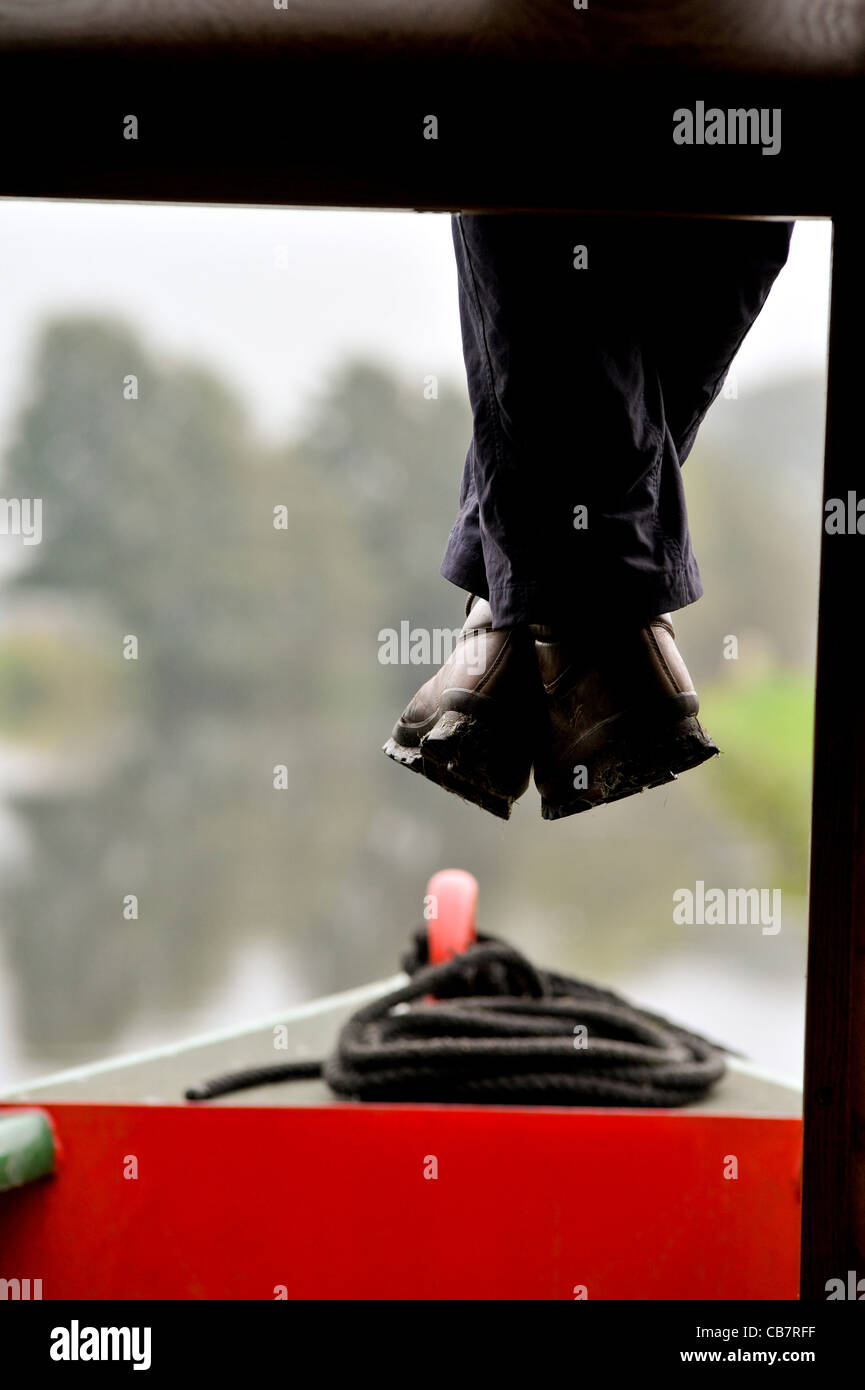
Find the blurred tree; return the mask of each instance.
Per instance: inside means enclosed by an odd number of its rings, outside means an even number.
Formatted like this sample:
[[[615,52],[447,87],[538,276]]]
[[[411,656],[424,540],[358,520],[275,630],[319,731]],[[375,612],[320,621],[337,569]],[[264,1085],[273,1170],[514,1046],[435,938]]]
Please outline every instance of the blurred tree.
[[[711,412],[684,472],[695,551],[704,577],[704,598],[678,616],[690,663],[702,680],[739,679],[742,673],[776,665],[803,672],[814,666],[821,507],[821,468],[825,405],[824,382],[815,375],[787,379],[733,399],[720,398]],[[739,657],[733,661],[724,657],[724,638],[731,633],[739,638]]]

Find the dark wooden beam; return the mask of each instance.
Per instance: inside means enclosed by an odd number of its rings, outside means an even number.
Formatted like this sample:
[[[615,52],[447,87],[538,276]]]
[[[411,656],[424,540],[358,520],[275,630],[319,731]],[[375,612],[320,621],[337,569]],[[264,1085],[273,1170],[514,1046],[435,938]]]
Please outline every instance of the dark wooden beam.
[[[284,11],[265,0],[0,0],[0,114],[4,136],[0,168],[0,195],[444,208],[579,208],[618,211],[825,215],[832,212],[832,192],[851,177],[865,86],[865,0],[658,0],[653,4],[590,0],[584,12],[567,0],[291,0]],[[678,147],[672,141],[673,111],[699,101],[717,107],[780,107],[783,133],[781,153],[769,157],[752,147]],[[129,113],[139,117],[138,141],[123,139],[122,120]],[[438,139],[423,138],[426,115],[438,117]]]
[[[827,1280],[846,1277],[851,1269],[865,1280],[865,699],[858,684],[861,604],[865,591],[865,534],[825,534],[822,541],[812,825],[805,1098],[805,1135],[803,1201],[802,1298],[825,1300]],[[832,302],[826,442],[825,499],[865,498],[865,474],[861,460],[862,325],[865,320],[865,279],[859,219],[846,214],[834,226]]]
[[[366,58],[372,49],[400,60],[427,54],[435,57],[514,58],[532,67],[553,57],[578,68],[602,66],[609,71],[633,72],[658,66],[741,75],[819,75],[831,80],[860,70],[865,48],[865,10],[859,0],[652,0],[592,0],[580,11],[571,0],[0,0],[0,36],[5,46],[40,50],[99,48],[128,52],[135,48],[240,52],[257,48]]]

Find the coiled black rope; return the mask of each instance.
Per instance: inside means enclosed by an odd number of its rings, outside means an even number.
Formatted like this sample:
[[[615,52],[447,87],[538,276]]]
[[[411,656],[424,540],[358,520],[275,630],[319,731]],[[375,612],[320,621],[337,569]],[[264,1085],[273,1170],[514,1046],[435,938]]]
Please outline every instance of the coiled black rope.
[[[363,1101],[411,1101],[653,1107],[678,1107],[701,1098],[725,1072],[723,1048],[659,1016],[634,1007],[615,993],[568,977],[537,969],[516,949],[493,937],[480,936],[477,943],[445,964],[429,966],[425,930],[420,929],[401,963],[409,982],[355,1012],[341,1029],[334,1053],[326,1059],[255,1067],[216,1077],[186,1091],[188,1100],[203,1100],[268,1083],[322,1077],[338,1096]]]

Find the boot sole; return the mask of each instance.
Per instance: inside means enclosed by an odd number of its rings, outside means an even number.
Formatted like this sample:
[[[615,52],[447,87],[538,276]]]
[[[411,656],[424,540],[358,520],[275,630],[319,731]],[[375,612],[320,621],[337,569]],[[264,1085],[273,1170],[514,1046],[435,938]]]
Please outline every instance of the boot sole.
[[[527,748],[514,747],[513,736],[494,715],[487,698],[463,690],[445,693],[433,726],[414,745],[403,741],[404,735],[399,724],[383,749],[387,756],[446,790],[502,819],[509,820],[514,802],[526,791],[531,775],[531,758]]]
[[[542,793],[542,817],[546,820],[555,820],[590,810],[674,781],[680,773],[696,767],[718,755],[720,751],[693,714],[673,722],[665,721],[648,725],[643,721],[621,720],[602,747],[581,758],[578,745],[569,759],[575,766],[584,763],[588,774],[588,787],[577,796],[570,785],[559,798],[554,792]]]

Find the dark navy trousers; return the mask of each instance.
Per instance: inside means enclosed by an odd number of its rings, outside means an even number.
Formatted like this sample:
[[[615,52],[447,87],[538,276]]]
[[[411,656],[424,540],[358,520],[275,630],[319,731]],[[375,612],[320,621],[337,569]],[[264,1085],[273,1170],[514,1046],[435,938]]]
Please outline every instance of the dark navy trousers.
[[[681,470],[702,421],[788,254],[792,223],[608,217],[570,214],[462,215],[453,218],[464,354],[474,429],[463,473],[459,513],[447,545],[441,573],[458,587],[490,599],[494,624],[641,621],[694,602],[703,591],[690,539]]]

